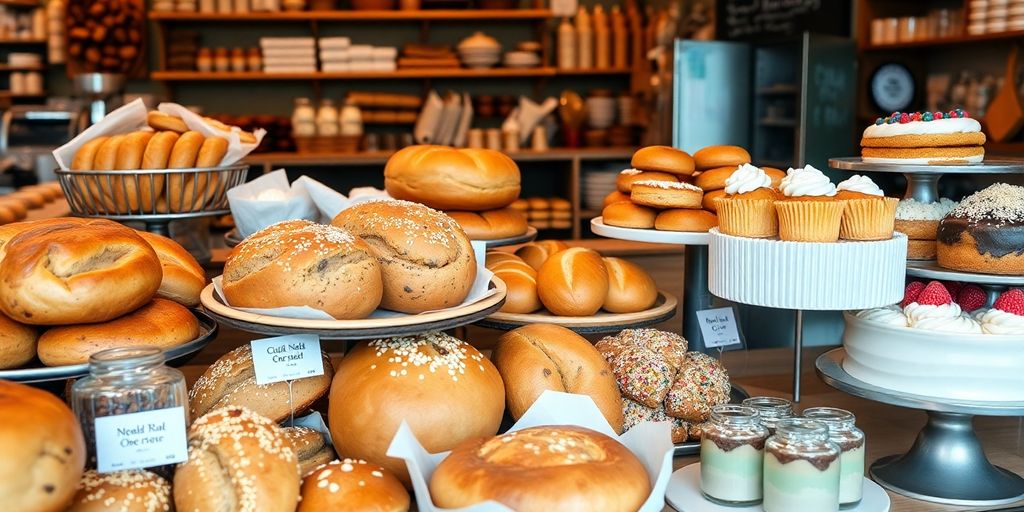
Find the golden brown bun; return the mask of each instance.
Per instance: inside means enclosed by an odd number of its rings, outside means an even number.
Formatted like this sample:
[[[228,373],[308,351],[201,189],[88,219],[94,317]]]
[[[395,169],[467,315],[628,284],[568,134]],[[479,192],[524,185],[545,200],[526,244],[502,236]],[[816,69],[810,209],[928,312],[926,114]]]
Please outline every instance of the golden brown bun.
[[[436,209],[477,211],[492,210],[506,207],[518,198],[520,191],[520,175],[518,167],[512,159],[500,152],[487,149],[455,149],[443,146],[422,145],[404,148],[393,155],[387,162],[384,173],[386,190],[394,198],[419,202]]]
[[[694,184],[704,190],[705,192],[710,191],[724,189],[726,186],[726,181],[738,168],[734,166],[709,169],[700,173],[694,180]]]
[[[166,185],[167,189],[166,197],[167,205],[171,212],[181,212],[192,211],[196,206],[203,203],[203,194],[206,184],[196,184],[195,175],[191,174],[174,174],[168,176]],[[204,144],[206,139],[201,133],[194,131],[187,131],[178,138],[173,147],[168,160],[168,169],[183,169],[196,167],[197,159],[201,148]]]
[[[645,171],[659,171],[681,176],[688,176],[694,173],[695,167],[694,158],[684,151],[666,146],[648,146],[634,153],[631,162],[633,168]]]
[[[707,146],[696,152],[693,156],[697,169],[703,171],[710,169],[721,167],[735,167],[752,161],[750,155],[745,149],[738,146],[725,145]]]
[[[336,458],[333,448],[327,441],[323,434],[311,428],[300,426],[282,427],[286,439],[291,443],[299,463],[301,476],[306,476],[320,466],[328,463]]]
[[[673,183],[638,181],[633,184],[631,195],[631,201],[637,204],[657,208],[683,208],[700,209],[704,191],[690,184],[682,183]]]
[[[79,422],[68,406],[51,393],[21,384],[0,380],[0,445],[4,447],[3,457],[0,457],[0,500],[4,512],[62,512],[74,495],[83,471],[86,455],[86,449]]]
[[[651,492],[651,484],[646,470],[637,458],[620,442],[596,431],[574,426],[543,426],[526,429],[496,437],[474,439],[461,444],[436,467],[429,484],[431,497],[438,507],[455,509],[493,500],[519,512],[544,512],[576,510],[598,512],[621,512],[638,510]],[[565,448],[557,450],[542,449],[558,445]]]
[[[611,204],[622,201],[629,201],[629,194],[621,192],[618,190],[614,190],[605,197],[602,204],[602,208],[609,206]]]
[[[658,296],[658,291],[654,280],[642,267],[623,259],[611,257],[604,257],[603,260],[608,274],[609,288],[602,308],[612,313],[628,313],[646,310],[654,305]]]
[[[162,131],[156,133],[150,138],[142,158],[141,168],[146,170],[157,169],[167,169],[171,153],[179,138],[179,134],[171,131]],[[160,203],[167,203],[163,198],[166,177],[162,175],[140,176],[140,187],[142,191],[139,205],[144,212],[153,212],[156,205]],[[167,209],[163,208],[160,213],[165,213]]]
[[[405,201],[386,200],[365,202],[342,211],[331,223],[343,227],[354,235],[364,238],[372,248],[381,266],[384,287],[381,308],[412,314],[455,306],[462,303],[468,294],[477,273],[475,256],[469,238],[454,220],[442,213],[422,205]]]
[[[29,221],[18,222],[0,226],[0,261],[2,261],[6,253],[6,244],[17,235],[25,231],[36,228],[65,224],[69,223],[74,224],[85,225],[92,221],[88,219],[75,217],[57,217],[59,218],[44,219]]]
[[[94,470],[87,470],[83,476],[70,507],[66,512],[157,512],[169,510],[172,502],[170,485],[164,478],[145,470],[128,470],[102,474]]]
[[[150,188],[149,184],[152,178],[148,176],[126,176],[113,179],[113,189],[111,195],[118,212],[125,213],[137,210],[140,204],[139,190],[145,195],[150,195]],[[137,131],[126,135],[119,146],[114,169],[123,170],[137,170],[141,168],[148,143],[154,136],[153,132],[145,131]]]
[[[196,307],[199,303],[199,296],[206,284],[206,278],[205,271],[195,258],[177,242],[164,236],[142,231],[136,232],[154,249],[160,261],[162,268],[162,280],[156,296],[171,300],[188,307]]]
[[[490,268],[495,264],[504,261],[523,261],[521,258],[512,253],[498,250],[487,250],[485,257],[485,267]]]
[[[20,322],[35,325],[60,325],[108,321],[137,309],[151,300],[160,285],[162,272],[159,260],[151,246],[131,229],[111,221],[92,220],[85,222],[65,222],[29,229],[18,234],[5,245],[5,255],[0,263],[0,306],[7,315]]]
[[[328,356],[323,354],[324,375],[292,381],[289,400],[289,385],[285,382],[257,385],[250,344],[244,344],[224,355],[208,368],[189,391],[191,417],[196,418],[213,410],[230,406],[245,407],[276,422],[282,421],[290,417],[293,411],[297,414],[303,412],[314,402],[327,393],[333,374],[333,367]]]
[[[210,413],[193,422],[188,432],[189,460],[177,466],[173,482],[174,507],[179,511],[212,512],[250,510],[264,512],[294,512],[299,496],[300,479],[298,462],[291,445],[285,438],[280,428],[268,419],[244,408],[228,407]]]
[[[95,157],[99,149],[110,137],[103,136],[88,141],[80,147],[73,158],[70,168],[72,170],[92,170]]]
[[[352,511],[375,512],[405,512],[409,510],[410,498],[408,491],[394,475],[379,465],[356,459],[344,459],[321,466],[303,480],[301,491],[302,499],[296,512]]]
[[[13,210],[2,204],[0,204],[0,225],[7,224],[14,222],[18,219],[17,218]]]
[[[654,227],[655,219],[657,215],[657,211],[648,207],[635,204],[630,201],[622,201],[606,206],[602,212],[603,222],[609,226],[613,226],[629,228],[650,229]]]
[[[453,211],[445,213],[455,220],[472,240],[494,240],[514,237],[525,234],[527,230],[527,218],[523,212],[509,208],[479,212]]]
[[[508,207],[516,210],[525,212],[531,208],[528,200],[524,199],[517,199],[511,203]]]
[[[428,452],[435,453],[449,450],[467,439],[493,435],[500,425],[505,403],[504,387],[500,376],[491,362],[472,346],[443,333],[433,333],[409,338],[395,338],[358,344],[339,364],[331,389],[329,404],[329,424],[338,456],[363,459],[383,466],[397,476],[408,486],[410,482],[404,461],[386,456],[388,447],[402,420],[406,421],[414,435]]]
[[[189,130],[186,124],[180,117],[170,115],[157,111],[150,111],[147,115],[147,122],[150,127],[157,131],[161,131],[165,130],[173,132],[183,133]]]
[[[6,196],[0,196],[0,205],[1,205],[11,210],[14,215],[16,221],[22,220],[27,216],[28,208],[21,200],[16,199],[12,199]]]
[[[705,232],[718,225],[718,220],[716,214],[705,210],[683,209],[669,209],[659,213],[655,222],[655,229],[666,231],[691,232]]]
[[[8,198],[22,201],[30,209],[39,209],[46,205],[46,199],[45,195],[38,191],[28,190],[23,189],[6,195]]]
[[[617,190],[627,196],[631,191],[633,183],[637,181],[654,181],[679,182],[678,176],[672,174],[660,172],[641,172],[637,173],[627,170],[619,174],[616,181]]]
[[[551,209],[557,211],[562,211],[566,212],[571,210],[571,202],[566,199],[558,197],[554,197],[556,198],[551,198],[550,203]]]
[[[149,140],[153,137],[154,133],[149,131],[137,131],[125,135],[117,150],[115,165],[115,169],[120,170],[136,170],[140,169],[144,154]]]
[[[500,279],[506,284],[507,290],[506,301],[498,311],[510,313],[532,313],[542,307],[537,290],[536,272],[524,263],[520,263],[530,269],[529,271],[519,268],[504,267],[493,271],[494,275]]]
[[[220,163],[227,151],[229,144],[227,139],[220,137],[208,137],[203,143],[199,151],[196,162],[196,167],[203,168],[220,166]]]
[[[527,200],[531,210],[547,210],[551,208],[550,200],[542,197],[532,197]]]
[[[559,316],[589,316],[595,314],[603,304],[608,292],[608,275],[600,255],[592,250],[576,247],[559,252],[551,256],[538,271],[538,291],[541,301],[550,312]]]
[[[782,170],[776,168],[770,167],[761,167],[771,180],[771,187],[775,189],[779,189],[781,182],[786,176],[786,172]]]
[[[230,305],[237,307],[270,308],[293,306],[309,306],[323,311],[337,319],[360,319],[369,316],[380,304],[383,291],[382,272],[373,250],[366,242],[335,226],[306,223],[304,227],[288,230],[276,230],[270,233],[258,232],[235,247],[225,262],[223,276],[223,293]],[[324,290],[348,290],[348,293],[329,293]]]
[[[216,178],[208,171],[184,176],[170,176],[172,186],[169,191],[168,203],[173,211],[192,211],[201,210],[211,199],[216,192]],[[199,168],[205,168],[218,167],[228,148],[228,140],[220,137],[210,137],[203,140],[195,160],[194,167]],[[184,177],[184,182],[179,194],[177,184],[181,184]]]
[[[120,146],[125,139],[125,135],[114,135],[109,138],[97,149],[91,170],[102,171],[116,170],[117,158]],[[97,207],[111,213],[117,212],[113,199],[112,184],[116,182],[115,177],[108,175],[96,176],[88,191]]]
[[[26,364],[35,357],[37,342],[39,334],[34,328],[21,324],[10,319],[6,315],[0,314],[0,369],[7,369],[16,368]]]
[[[616,433],[621,433],[623,426],[622,404],[617,382],[607,362],[588,340],[566,328],[549,324],[531,324],[508,332],[501,336],[492,354],[492,359],[505,384],[507,409],[513,419],[518,420],[545,390],[549,390],[590,396]]]
[[[713,190],[705,193],[701,204],[704,209],[714,213],[718,212],[717,211],[717,206],[715,203],[715,198],[725,197],[725,190]]]
[[[525,244],[516,250],[515,254],[534,269],[538,271],[545,261],[552,255],[556,253],[569,248],[569,246],[563,242],[555,240],[542,240]]]
[[[508,270],[510,269],[523,271],[532,276],[536,277],[536,270],[523,260],[517,257],[515,260],[505,260],[497,262],[490,266],[490,270],[496,272],[500,270]]]
[[[112,348],[142,346],[154,346],[164,350],[192,341],[200,335],[199,325],[194,315],[184,307],[172,301],[156,298],[146,305],[131,313],[107,322],[50,328],[40,336],[37,349],[40,361],[47,366],[86,364],[93,353]]]

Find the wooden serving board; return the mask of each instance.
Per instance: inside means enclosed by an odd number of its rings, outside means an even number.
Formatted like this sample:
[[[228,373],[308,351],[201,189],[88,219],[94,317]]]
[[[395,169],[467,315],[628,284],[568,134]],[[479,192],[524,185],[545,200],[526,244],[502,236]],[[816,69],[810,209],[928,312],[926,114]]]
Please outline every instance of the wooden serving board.
[[[659,291],[658,299],[652,308],[640,312],[616,314],[602,311],[593,316],[577,317],[556,316],[546,311],[535,313],[523,314],[496,312],[475,324],[479,326],[501,330],[511,330],[528,324],[547,323],[562,326],[582,334],[611,333],[630,328],[638,328],[653,325],[675,316],[678,300],[666,291]]]

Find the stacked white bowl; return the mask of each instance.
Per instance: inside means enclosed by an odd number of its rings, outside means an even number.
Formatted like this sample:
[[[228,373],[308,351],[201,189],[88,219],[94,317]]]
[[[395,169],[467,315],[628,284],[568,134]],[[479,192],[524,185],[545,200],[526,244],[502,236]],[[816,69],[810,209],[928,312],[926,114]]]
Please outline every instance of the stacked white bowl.
[[[460,42],[457,48],[460,59],[465,66],[471,68],[490,68],[497,64],[501,59],[501,45],[495,39],[480,32],[477,32]]]
[[[616,106],[615,98],[608,96],[588,96],[585,101],[587,112],[587,118],[589,126],[596,129],[604,129],[610,127],[615,122]]]
[[[541,60],[539,55],[535,52],[523,51],[511,51],[504,54],[504,66],[512,68],[530,68],[540,66]]]

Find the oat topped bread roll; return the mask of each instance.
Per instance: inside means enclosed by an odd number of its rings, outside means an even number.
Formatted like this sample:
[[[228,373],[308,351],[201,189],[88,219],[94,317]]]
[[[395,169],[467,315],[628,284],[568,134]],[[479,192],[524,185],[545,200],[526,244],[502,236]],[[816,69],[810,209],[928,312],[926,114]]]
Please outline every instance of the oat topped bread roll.
[[[366,512],[405,512],[409,510],[410,500],[409,494],[399,480],[390,472],[381,466],[359,459],[344,458],[322,465],[304,479],[302,486],[302,499],[296,512],[342,511],[347,510]]]
[[[385,188],[391,197],[418,202],[437,209],[475,211],[492,210],[506,207],[518,198],[520,191],[520,171],[513,160],[501,152],[487,149],[455,149],[445,146],[420,145],[408,147],[397,152],[388,160],[385,169]]]
[[[144,470],[129,470],[110,473],[99,473],[95,470],[88,470],[82,477],[78,490],[70,507],[64,512],[169,512],[171,508],[171,486],[166,480],[154,473]]]

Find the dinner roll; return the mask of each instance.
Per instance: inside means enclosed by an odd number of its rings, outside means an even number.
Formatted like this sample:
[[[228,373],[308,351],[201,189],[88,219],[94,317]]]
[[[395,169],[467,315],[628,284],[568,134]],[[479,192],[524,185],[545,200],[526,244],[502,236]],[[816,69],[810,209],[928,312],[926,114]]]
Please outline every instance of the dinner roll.
[[[379,261],[383,278],[383,292],[381,307],[395,311],[413,314],[460,305],[465,300],[476,277],[476,261],[470,240],[456,222],[442,213],[422,205],[406,201],[382,200],[361,203],[344,210],[331,222],[366,240]]]
[[[550,312],[559,316],[589,316],[594,314],[602,307],[608,292],[608,275],[600,255],[593,250],[577,247],[559,252],[550,257],[541,267],[538,272],[538,292],[541,301]]]
[[[290,385],[286,382],[257,385],[251,349],[251,345],[247,343],[239,346],[226,354],[210,365],[189,391],[190,415],[194,419],[216,409],[227,407],[243,407],[277,422],[287,419],[294,413],[302,413],[328,391],[334,371],[329,357],[322,352],[324,375],[293,380]]]
[[[504,261],[517,261],[521,262],[524,260],[512,253],[496,250],[487,250],[485,257],[485,266],[488,268],[497,263]]]
[[[16,322],[0,312],[0,369],[11,369],[24,365],[33,359],[36,355],[37,342],[39,335],[35,328]]]
[[[369,463],[364,460],[347,458],[342,460],[335,460],[318,468],[303,480],[301,491],[302,499],[296,512],[348,511],[379,512],[405,512],[409,510],[410,498],[408,491],[394,475],[380,465]]]
[[[437,466],[430,480],[430,495],[437,506],[451,509],[469,506],[488,500],[493,500],[519,512],[585,511],[592,512],[636,512],[651,494],[651,484],[647,471],[634,454],[618,441],[598,432],[577,426],[541,426],[521,430],[490,438],[476,438],[460,444]]]
[[[11,318],[24,323],[36,325],[58,325],[107,321],[135,310],[149,302],[159,287],[162,277],[160,262],[152,247],[133,230],[111,221],[91,220],[86,222],[62,222],[29,229],[18,234],[5,245],[5,254],[0,265],[0,307]]]
[[[527,217],[523,212],[509,208],[479,212],[455,211],[445,212],[454,219],[472,240],[494,240],[519,236],[525,234],[527,230]]]
[[[5,512],[63,511],[73,497],[84,469],[86,453],[85,443],[79,422],[69,407],[54,395],[46,391],[4,380],[0,380],[0,445],[4,453],[0,460],[0,502]]]
[[[27,216],[28,208],[22,201],[15,199],[8,198],[7,196],[0,196],[0,204],[11,211],[17,221],[23,220]]]
[[[206,285],[206,278],[205,271],[195,258],[177,242],[169,238],[144,231],[138,231],[139,235],[151,245],[159,258],[162,268],[162,280],[156,296],[172,300],[187,307],[194,307],[198,305],[200,300],[200,294]]]
[[[297,229],[279,230],[273,226],[266,228],[270,233],[258,232],[235,247],[224,264],[223,293],[230,306],[237,307],[270,308],[290,306],[309,306],[323,311],[337,319],[358,319],[367,317],[380,303],[383,290],[381,267],[368,244],[339,227],[310,223]]]
[[[738,168],[734,166],[720,167],[706,170],[700,173],[694,180],[694,184],[705,191],[720,190],[726,187],[726,181]]]
[[[602,308],[610,313],[628,313],[646,310],[652,307],[656,302],[658,295],[657,287],[652,277],[640,266],[621,258],[606,257],[602,258],[608,274],[609,287]]]
[[[457,210],[480,211],[504,208],[518,198],[520,191],[520,172],[514,161],[501,152],[487,149],[456,149],[444,146],[422,145],[407,147],[395,153],[388,161],[384,169],[385,187],[391,197],[418,202],[439,210]]]
[[[394,473],[408,486],[410,482],[404,461],[386,456],[387,450],[402,421],[406,421],[420,443],[430,453],[448,451],[466,439],[493,435],[499,427],[504,410],[505,396],[501,378],[493,364],[471,345],[440,332],[411,337],[377,340],[357,345],[339,364],[332,384],[329,405],[329,425],[338,456],[363,459],[380,465]]]
[[[243,407],[227,407],[209,413],[196,420],[188,430],[188,460],[177,466],[173,481],[173,495],[176,509],[180,511],[205,512],[237,511],[294,512],[298,502],[300,481],[298,462],[292,447],[279,427],[270,420]]]
[[[648,146],[635,152],[631,161],[631,167],[645,171],[659,171],[681,176],[688,176],[694,173],[695,167],[694,158],[684,151],[666,146]]]
[[[300,466],[300,475],[305,476],[320,466],[328,463],[336,458],[333,448],[321,433],[311,428],[302,426],[282,427],[285,437],[292,445]]]
[[[685,209],[669,209],[659,212],[655,222],[655,229],[667,231],[692,232],[705,232],[718,225],[718,220],[716,214],[705,210]]]
[[[503,312],[520,314],[531,313],[543,307],[540,301],[537,288],[536,271],[524,263],[519,263],[526,268],[504,266],[493,271],[495,276],[503,281],[507,288],[506,299],[499,311]]]
[[[658,172],[646,172],[633,169],[622,170],[616,181],[617,191],[628,195],[631,191],[633,183],[637,181],[662,181],[675,183],[679,181],[678,177],[670,173]]]
[[[492,359],[505,384],[507,409],[512,418],[518,420],[545,390],[549,390],[590,396],[617,434],[622,432],[623,422],[621,397],[615,377],[604,358],[588,340],[566,328],[549,324],[531,324],[510,331],[501,336],[492,354]]]
[[[87,363],[93,353],[112,348],[140,346],[154,346],[164,350],[187,343],[198,338],[200,333],[199,324],[194,315],[183,306],[168,300],[155,298],[148,304],[131,313],[110,321],[98,323],[55,327],[48,330],[40,336],[38,344],[38,356],[44,365],[57,366]]]
[[[744,148],[737,146],[725,145],[707,146],[696,152],[693,156],[695,163],[697,169],[701,171],[721,167],[736,167],[743,164],[752,162],[750,155]]]
[[[602,204],[602,208],[606,207],[616,202],[625,201],[629,201],[629,194],[621,192],[618,190],[614,190],[606,196],[603,200]]]
[[[647,229],[653,228],[657,214],[655,209],[645,206],[639,205],[627,200],[614,203],[606,206],[602,212],[602,220],[606,225],[626,228]]]
[[[165,479],[154,473],[144,470],[135,469],[108,473],[100,473],[95,470],[87,470],[81,480],[76,494],[67,512],[161,512],[170,511],[171,501],[171,486]]]
[[[525,244],[515,251],[515,255],[519,257],[530,266],[538,270],[549,257],[556,253],[569,248],[564,242],[556,240],[542,240]]]
[[[720,189],[722,190],[717,190],[706,192],[703,197],[701,204],[702,208],[713,213],[717,213],[717,205],[715,204],[715,200],[721,197],[725,197],[725,189]]]

